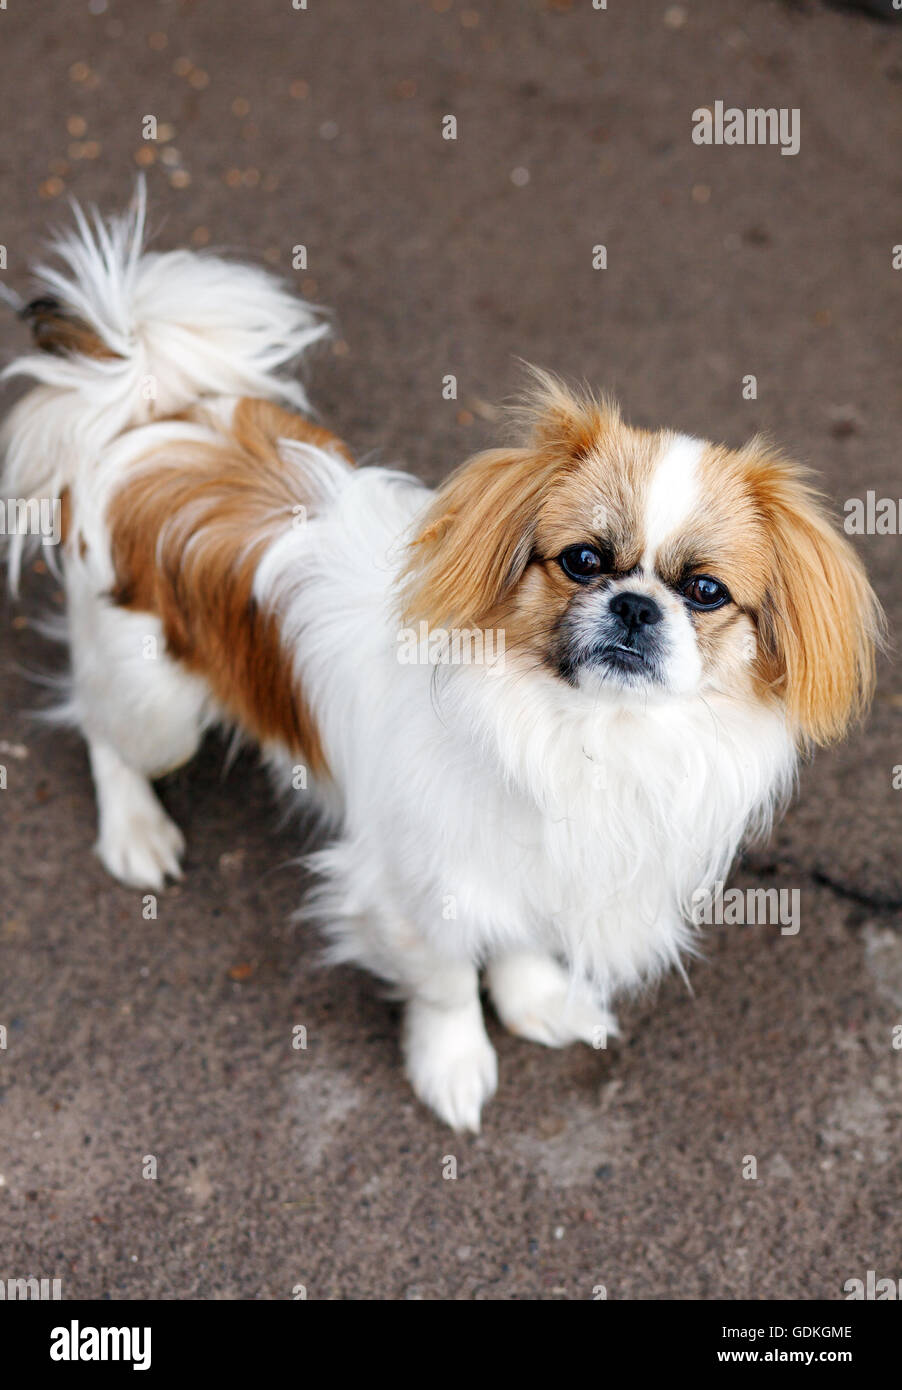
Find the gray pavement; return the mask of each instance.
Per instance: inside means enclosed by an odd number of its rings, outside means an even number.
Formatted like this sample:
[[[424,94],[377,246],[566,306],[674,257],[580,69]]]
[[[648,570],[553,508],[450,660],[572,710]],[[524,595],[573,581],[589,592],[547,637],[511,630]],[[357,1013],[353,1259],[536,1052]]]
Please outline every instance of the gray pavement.
[[[0,917],[0,1193],[0,1276],[61,1276],[66,1297],[284,1299],[301,1283],[311,1298],[587,1299],[603,1284],[610,1298],[841,1298],[847,1278],[902,1277],[902,1053],[891,1045],[902,1016],[900,796],[902,688],[889,660],[866,728],[803,771],[798,799],[770,843],[737,868],[736,884],[801,890],[802,930],[794,938],[765,927],[712,929],[688,990],[676,976],[621,1011],[625,1039],[607,1053],[542,1050],[491,1026],[503,1077],[479,1138],[452,1136],[413,1100],[399,1068],[397,1010],[362,973],[315,969],[318,940],[289,920],[302,895],[299,827],[282,825],[252,756],[226,770],[218,741],[162,789],[189,842],[186,883],[162,897],[157,921],[143,921],[140,895],[111,883],[91,854],[94,806],[81,744],[29,718],[46,697],[25,672],[59,670],[59,654],[23,621],[61,602],[50,575],[29,574],[24,605],[0,600]],[[361,455],[399,462],[431,480],[497,437],[496,407],[518,386],[518,357],[615,391],[634,423],[677,427],[735,444],[763,429],[821,472],[830,497],[899,495],[901,273],[891,262],[902,235],[902,28],[815,5],[614,1],[602,12],[583,0],[418,0],[213,3],[45,3],[36,15],[13,1],[0,14],[5,76],[0,93],[0,242],[8,248],[4,283],[25,290],[27,262],[70,194],[110,209],[126,202],[139,157],[145,164],[159,245],[211,244],[272,264],[336,313],[337,341],[316,360],[312,392],[325,417]],[[801,110],[801,151],[693,145],[690,113],[715,101]],[[894,630],[902,614],[899,535],[859,541]],[[24,331],[4,319],[0,349],[7,358],[24,346]],[[458,402],[441,398],[446,373],[459,377]],[[289,1045],[294,1024],[308,1027],[306,1053]],[[441,140],[444,115],[457,116],[458,140]],[[144,116],[156,116],[160,140],[142,141]],[[292,271],[292,247],[307,246],[307,271]],[[758,399],[742,399],[745,375],[757,376]],[[607,247],[607,270],[592,269],[594,246]],[[158,1159],[156,1181],[141,1176],[145,1155]],[[443,1179],[444,1156],[457,1157],[458,1178]]]

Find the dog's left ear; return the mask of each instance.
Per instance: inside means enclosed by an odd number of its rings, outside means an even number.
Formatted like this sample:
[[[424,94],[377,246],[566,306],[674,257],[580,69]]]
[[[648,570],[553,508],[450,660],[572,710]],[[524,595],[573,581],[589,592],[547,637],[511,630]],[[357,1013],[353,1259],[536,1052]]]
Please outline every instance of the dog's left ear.
[[[460,467],[438,491],[411,546],[403,580],[402,598],[406,622],[426,621],[431,627],[487,625],[522,575],[532,553],[535,526],[541,504],[562,461],[530,448],[492,450],[479,454]]]
[[[863,567],[848,541],[834,528],[818,498],[795,466],[781,459],[759,455],[754,459],[754,491],[772,547],[767,593],[759,616],[759,672],[764,682],[784,701],[788,719],[800,742],[824,745],[843,737],[851,723],[865,712],[873,692],[875,677],[875,649],[882,642],[883,614]]]

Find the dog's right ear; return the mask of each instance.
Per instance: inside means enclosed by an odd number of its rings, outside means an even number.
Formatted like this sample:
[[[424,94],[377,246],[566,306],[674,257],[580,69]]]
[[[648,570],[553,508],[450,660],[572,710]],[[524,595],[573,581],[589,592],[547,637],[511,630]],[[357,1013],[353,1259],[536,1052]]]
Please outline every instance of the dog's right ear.
[[[562,462],[546,450],[524,449],[495,449],[477,455],[452,474],[437,493],[412,544],[402,578],[403,609],[406,622],[426,621],[430,627],[486,626],[522,575],[532,553],[536,520],[550,484]]]

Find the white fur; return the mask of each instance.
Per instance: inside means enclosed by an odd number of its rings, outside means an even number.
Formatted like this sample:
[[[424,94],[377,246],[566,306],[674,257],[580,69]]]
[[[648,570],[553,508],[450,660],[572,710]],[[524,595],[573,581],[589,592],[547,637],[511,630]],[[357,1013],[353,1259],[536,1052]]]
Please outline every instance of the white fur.
[[[572,628],[573,650],[593,648],[606,625],[610,628],[610,604],[618,593],[640,593],[652,598],[663,613],[660,635],[662,654],[659,684],[628,674],[618,677],[607,671],[602,674],[589,662],[580,669],[579,683],[602,700],[607,700],[613,687],[621,704],[645,707],[651,702],[701,693],[704,675],[700,653],[686,605],[656,573],[656,561],[662,547],[687,525],[700,501],[699,462],[706,446],[703,442],[685,435],[664,435],[646,493],[641,523],[645,546],[637,571],[620,580],[615,580],[584,600]]]
[[[572,976],[552,957],[535,952],[521,951],[502,955],[489,965],[487,976],[493,1002],[500,1018],[512,1033],[549,1046],[563,1046],[580,1040],[598,1049],[606,1047],[608,1038],[619,1033],[616,1019],[599,1005],[591,991],[582,986],[575,989]]]
[[[459,1097],[492,1090],[476,1011],[477,967],[489,963],[502,1017],[522,1034],[553,1042],[614,1028],[607,1002],[659,974],[692,945],[686,917],[695,890],[723,876],[745,834],[768,825],[775,804],[788,788],[794,764],[793,745],[781,719],[763,706],[746,706],[718,694],[653,701],[578,691],[507,656],[505,668],[400,665],[397,655],[396,577],[402,546],[428,496],[417,485],[376,469],[342,473],[340,490],[306,528],[281,539],[260,568],[258,596],[279,610],[343,800],[341,834],[311,861],[325,882],[310,906],[332,940],[332,959],[355,961],[399,987],[414,1003],[454,978],[448,1004],[456,1019],[454,1035],[468,1040],[462,1052],[442,1045],[412,1066],[408,1033],[408,1069],[418,1093],[452,1124],[471,1112]],[[545,958],[544,981],[503,964],[526,951]],[[561,991],[553,960],[568,962],[573,989]],[[502,981],[523,983],[520,1008]],[[446,1061],[449,1069],[441,1085],[433,1072]],[[468,1058],[472,1090],[460,1077]]]
[[[146,778],[134,771],[111,745],[99,741],[89,743],[90,760],[97,794],[99,826],[96,850],[105,867],[115,877],[132,886],[162,889],[167,875],[181,878],[180,857],[184,849],[184,839],[180,830],[165,812]]]
[[[496,1064],[478,1005],[479,969],[485,965],[500,1017],[517,1033],[556,1046],[579,1038],[594,1044],[617,1028],[608,1002],[673,966],[693,944],[686,916],[694,890],[722,878],[745,835],[766,827],[794,772],[793,742],[777,713],[686,682],[654,700],[612,690],[577,689],[506,654],[504,667],[404,665],[398,659],[397,579],[405,544],[430,496],[413,478],[372,467],[354,471],[326,450],[284,444],[285,467],[298,469],[314,499],[308,524],[282,533],[259,562],[256,599],[275,610],[323,743],[333,782],[309,794],[336,826],[336,837],[311,860],[322,881],[307,910],[321,918],[334,960],[354,960],[394,985],[408,1001],[404,1043],[407,1071],[418,1095],[452,1126],[474,1129],[496,1082]],[[73,686],[68,712],[89,739],[100,808],[99,854],[117,877],[154,886],[179,870],[180,836],[159,806],[147,780],[192,755],[203,728],[219,715],[202,679],[186,674],[165,652],[156,619],[115,609],[104,596],[112,577],[104,518],[111,490],[160,443],[215,435],[229,416],[228,401],[210,405],[209,426],[154,422],[140,385],[150,373],[168,407],[207,392],[225,398],[244,392],[301,404],[301,390],[279,373],[288,359],[320,332],[309,312],[259,272],[182,252],[140,256],[140,217],[107,230],[81,222],[78,237],[61,244],[71,274],[43,271],[43,280],[124,355],[124,365],[30,356],[13,366],[40,383],[13,412],[6,431],[6,489],[20,496],[71,488],[76,523],[89,540],[87,557],[66,556]],[[650,546],[692,506],[697,441],[675,439],[655,475],[646,516]],[[267,747],[266,757],[289,786],[293,758],[279,747]],[[10,573],[17,579],[22,545],[12,544]],[[146,638],[157,638],[156,656],[146,657]]]
[[[143,251],[145,196],[142,181],[130,213],[105,223],[95,214],[91,223],[76,205],[77,232],[58,237],[51,248],[63,266],[41,265],[34,270],[39,293],[53,295],[120,356],[114,359],[64,358],[37,352],[18,358],[3,374],[39,383],[9,415],[0,443],[5,456],[4,495],[58,497],[67,484],[85,506],[85,524],[102,520],[103,502],[96,495],[94,474],[106,448],[123,430],[178,411],[203,396],[263,396],[304,410],[309,408],[303,388],[282,370],[328,330],[311,309],[262,269],[183,250],[160,253]],[[9,579],[15,591],[26,543],[18,536],[10,538]]]
[[[656,462],[651,478],[645,503],[644,530],[645,549],[642,567],[649,573],[653,571],[656,554],[664,543],[683,529],[699,500],[698,464],[705,447],[703,442],[687,435],[674,435]]]

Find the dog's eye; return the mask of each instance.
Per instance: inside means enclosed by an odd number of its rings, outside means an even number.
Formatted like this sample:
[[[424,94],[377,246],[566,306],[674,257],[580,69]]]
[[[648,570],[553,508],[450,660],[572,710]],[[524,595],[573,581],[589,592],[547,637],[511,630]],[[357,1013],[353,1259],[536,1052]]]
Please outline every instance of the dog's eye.
[[[585,582],[594,578],[604,572],[605,566],[602,555],[598,549],[588,544],[569,546],[557,557],[561,567],[570,578],[578,582]]]
[[[721,582],[708,576],[698,575],[691,578],[682,585],[681,592],[691,605],[697,609],[712,610],[720,607],[730,600],[729,592]]]

